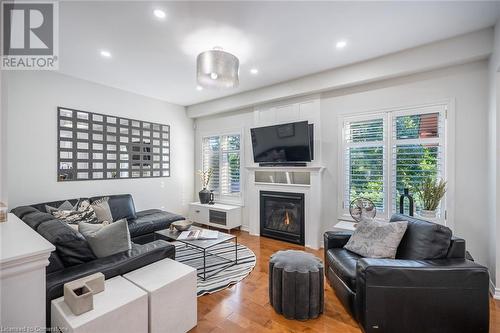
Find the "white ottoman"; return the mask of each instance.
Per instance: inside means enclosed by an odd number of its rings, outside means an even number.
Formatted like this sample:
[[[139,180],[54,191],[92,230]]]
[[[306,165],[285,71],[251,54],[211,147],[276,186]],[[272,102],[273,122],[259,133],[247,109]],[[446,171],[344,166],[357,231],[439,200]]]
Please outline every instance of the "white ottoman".
[[[148,302],[147,293],[132,283],[120,276],[105,281],[105,290],[93,296],[94,309],[90,311],[77,316],[73,314],[64,301],[64,297],[62,297],[51,301],[51,321],[52,327],[59,327],[61,332],[70,333],[84,333],[101,332],[112,333],[135,332],[147,332],[148,322]]]
[[[197,280],[196,269],[170,259],[164,259],[126,274],[122,276],[149,293],[149,332],[152,333],[185,333],[197,325]]]

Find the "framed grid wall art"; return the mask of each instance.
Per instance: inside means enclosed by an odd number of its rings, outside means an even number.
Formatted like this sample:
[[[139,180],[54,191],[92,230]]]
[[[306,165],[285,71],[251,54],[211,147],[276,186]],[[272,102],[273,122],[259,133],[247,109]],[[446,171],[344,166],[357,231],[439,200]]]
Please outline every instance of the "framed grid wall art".
[[[135,178],[170,177],[170,126],[161,124],[89,112],[61,107],[57,107],[58,133],[58,181],[72,181]]]

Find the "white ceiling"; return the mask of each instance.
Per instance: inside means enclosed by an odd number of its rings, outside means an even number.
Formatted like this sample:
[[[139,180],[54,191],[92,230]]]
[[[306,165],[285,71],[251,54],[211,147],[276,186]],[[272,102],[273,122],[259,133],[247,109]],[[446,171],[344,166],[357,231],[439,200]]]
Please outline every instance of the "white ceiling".
[[[263,2],[71,2],[60,2],[60,71],[65,74],[183,105],[189,105],[281,82],[309,74],[357,62],[494,25],[500,14],[500,2]],[[240,57],[240,85],[237,89],[196,91],[195,59],[198,53],[218,45]],[[168,14],[165,20],[159,20],[153,14],[153,9],[162,8]],[[335,46],[338,40],[347,40],[347,47],[338,51]],[[99,55],[102,48],[112,52],[112,58],[106,59]],[[249,70],[254,67],[258,68],[259,75],[250,75]]]

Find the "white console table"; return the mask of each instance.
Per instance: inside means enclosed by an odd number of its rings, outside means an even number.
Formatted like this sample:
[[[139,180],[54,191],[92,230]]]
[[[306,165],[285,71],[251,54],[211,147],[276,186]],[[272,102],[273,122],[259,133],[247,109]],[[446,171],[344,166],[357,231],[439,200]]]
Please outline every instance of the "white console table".
[[[194,222],[205,225],[228,230],[235,228],[241,227],[241,206],[233,205],[216,203],[212,205],[206,204],[202,204],[198,202],[189,203],[189,219]]]
[[[0,312],[0,326],[5,328],[26,327],[37,329],[45,327],[46,317],[46,277],[45,268],[49,263],[48,258],[55,247],[13,214],[8,214],[8,221],[0,224],[0,297],[1,301]]]

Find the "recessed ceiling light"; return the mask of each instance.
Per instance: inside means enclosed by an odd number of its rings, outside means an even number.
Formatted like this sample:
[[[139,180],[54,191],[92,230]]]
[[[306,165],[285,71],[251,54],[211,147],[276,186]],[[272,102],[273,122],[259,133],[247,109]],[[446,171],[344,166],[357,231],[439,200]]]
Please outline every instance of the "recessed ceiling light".
[[[105,58],[111,58],[112,56],[110,52],[106,50],[101,50],[100,53],[101,56]]]
[[[197,85],[196,90],[200,91],[204,89],[203,88],[202,86],[198,86]]]
[[[342,49],[347,45],[347,41],[343,40],[339,41],[336,44],[336,48],[338,49]]]
[[[258,74],[258,72],[259,72],[257,68],[252,68],[251,70],[250,68],[250,73],[254,75]]]
[[[155,9],[153,12],[156,17],[160,19],[164,19],[166,16],[166,15],[165,11],[164,11],[160,9]]]

